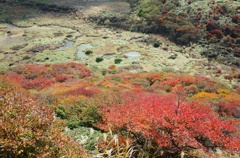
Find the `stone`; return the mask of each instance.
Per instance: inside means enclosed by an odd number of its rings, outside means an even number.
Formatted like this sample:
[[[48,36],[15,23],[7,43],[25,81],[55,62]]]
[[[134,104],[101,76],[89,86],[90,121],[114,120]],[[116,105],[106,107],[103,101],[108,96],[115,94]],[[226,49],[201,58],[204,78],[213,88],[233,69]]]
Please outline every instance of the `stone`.
[[[107,18],[104,22],[105,26],[106,25],[110,24],[110,20],[108,19]]]
[[[174,54],[170,56],[169,55],[168,59],[173,59],[173,60],[177,58],[177,54]]]

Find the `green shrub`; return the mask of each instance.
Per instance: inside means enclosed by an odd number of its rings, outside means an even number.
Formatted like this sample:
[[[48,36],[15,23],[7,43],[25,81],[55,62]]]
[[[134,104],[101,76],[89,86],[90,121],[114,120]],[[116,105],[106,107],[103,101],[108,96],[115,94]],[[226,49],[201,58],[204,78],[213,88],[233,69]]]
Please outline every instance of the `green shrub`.
[[[30,59],[30,56],[27,55],[22,58],[24,60]]]
[[[155,42],[153,46],[156,48],[157,48],[162,44],[159,42]]]
[[[66,117],[65,108],[61,105],[57,107],[56,108],[56,116],[62,119],[66,119]]]
[[[116,64],[120,64],[122,61],[122,59],[115,59],[114,62]]]
[[[77,101],[76,104],[81,110],[81,112],[78,117],[80,121],[80,125],[84,126],[91,127],[101,119],[101,115],[100,111],[99,106],[91,103],[88,103],[84,101]]]
[[[73,129],[79,127],[79,121],[75,120],[70,120],[67,124],[68,128]]]
[[[92,50],[88,50],[84,53],[87,55],[89,55],[93,53],[93,51]]]
[[[104,39],[105,39],[109,38],[106,36],[101,37]]]
[[[73,37],[73,35],[68,35],[65,37],[69,38]]]
[[[96,60],[97,63],[101,62],[102,60],[103,62],[103,58],[101,57],[97,57]]]
[[[69,120],[77,120],[77,123],[72,121],[71,121],[68,123],[70,127],[82,126],[89,127],[93,127],[93,125],[101,120],[101,113],[99,107],[99,106],[94,103],[92,103],[91,99],[87,101],[80,100],[75,102],[75,104],[73,104],[65,108],[66,110],[66,119]]]
[[[144,13],[142,9],[141,8],[139,12],[138,13],[139,18],[140,17],[144,16],[145,13]]]

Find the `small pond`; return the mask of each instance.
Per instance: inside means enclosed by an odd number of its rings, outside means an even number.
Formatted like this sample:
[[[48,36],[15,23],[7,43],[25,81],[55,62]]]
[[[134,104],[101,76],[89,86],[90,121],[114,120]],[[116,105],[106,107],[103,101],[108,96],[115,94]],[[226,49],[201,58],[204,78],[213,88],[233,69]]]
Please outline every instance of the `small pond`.
[[[132,59],[137,58],[141,56],[142,55],[138,52],[132,51],[134,52],[128,52],[123,54],[125,58],[130,59]]]
[[[107,54],[104,54],[102,57],[106,59],[110,59],[114,57],[118,57],[116,56],[118,55],[111,53]]]
[[[58,50],[63,50],[72,46],[75,42],[73,41],[68,40],[64,40],[64,44],[65,42],[64,46],[59,47]]]
[[[77,47],[77,57],[81,59],[82,60],[86,59],[87,57],[87,56],[84,51],[89,50],[87,49],[91,49],[94,47],[89,43],[87,44],[82,44]]]

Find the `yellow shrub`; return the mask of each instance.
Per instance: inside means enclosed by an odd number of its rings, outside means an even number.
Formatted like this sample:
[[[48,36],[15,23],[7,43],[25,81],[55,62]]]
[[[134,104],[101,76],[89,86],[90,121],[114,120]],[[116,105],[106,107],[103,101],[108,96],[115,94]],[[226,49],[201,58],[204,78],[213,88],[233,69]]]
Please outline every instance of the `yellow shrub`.
[[[195,98],[204,98],[213,99],[217,99],[218,97],[216,93],[200,92],[196,94],[192,97]]]

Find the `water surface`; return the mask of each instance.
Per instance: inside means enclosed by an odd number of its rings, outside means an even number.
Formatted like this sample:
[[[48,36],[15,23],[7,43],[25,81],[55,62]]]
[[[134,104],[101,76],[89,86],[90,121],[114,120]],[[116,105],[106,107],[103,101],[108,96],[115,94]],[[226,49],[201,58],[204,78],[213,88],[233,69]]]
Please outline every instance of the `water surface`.
[[[86,59],[87,57],[87,55],[85,53],[86,50],[89,50],[93,48],[93,46],[89,43],[87,44],[82,44],[77,47],[77,57],[81,59],[82,60]]]

